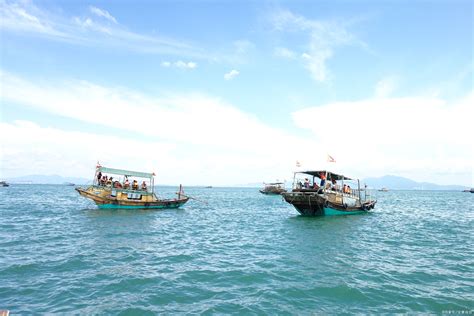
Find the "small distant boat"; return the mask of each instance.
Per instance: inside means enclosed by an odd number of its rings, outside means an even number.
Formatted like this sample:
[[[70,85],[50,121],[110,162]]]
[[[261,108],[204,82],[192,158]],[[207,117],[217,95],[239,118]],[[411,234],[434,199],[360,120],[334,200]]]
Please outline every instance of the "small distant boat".
[[[279,195],[287,191],[284,187],[284,183],[282,182],[276,182],[272,183],[264,183],[264,188],[260,190],[259,190],[262,194],[271,195]]]
[[[382,188],[377,191],[383,192],[387,192],[390,190],[388,188],[384,187]]]
[[[467,192],[474,193],[474,188],[470,188],[472,189],[467,189],[463,190],[463,192]]]
[[[136,209],[153,209],[176,208],[180,207],[188,201],[189,197],[185,196],[181,185],[178,193],[178,197],[174,199],[158,199],[154,192],[154,173],[148,173],[117,169],[97,166],[94,179],[92,185],[86,188],[80,188],[76,187],[75,190],[82,196],[94,201],[99,208]],[[122,181],[112,181],[113,177],[107,178],[107,181],[103,180],[106,174],[123,177]],[[137,179],[148,179],[148,186],[144,180],[141,186],[139,185]],[[128,182],[133,179],[132,184]]]
[[[295,172],[292,192],[282,193],[284,200],[293,205],[298,212],[302,215],[308,216],[329,215],[358,214],[365,213],[374,208],[377,201],[372,199],[368,190],[360,187],[360,180],[354,179],[325,170],[318,170],[316,171],[305,171]],[[305,184],[299,179],[300,175],[305,176]],[[357,189],[351,189],[351,183],[355,188],[357,185]],[[308,179],[312,178],[312,182]],[[324,179],[324,181],[319,180]]]
[[[5,181],[0,181],[0,186],[3,187],[9,187],[9,184]]]
[[[213,188],[213,186],[207,186],[204,188]]]
[[[64,182],[64,185],[69,186],[75,186],[75,184],[70,182],[66,182],[65,184]]]

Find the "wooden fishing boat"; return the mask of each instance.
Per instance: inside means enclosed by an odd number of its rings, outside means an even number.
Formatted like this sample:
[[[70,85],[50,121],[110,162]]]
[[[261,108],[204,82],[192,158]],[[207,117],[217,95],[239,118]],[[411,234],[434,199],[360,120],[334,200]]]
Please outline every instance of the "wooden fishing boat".
[[[260,193],[268,195],[279,195],[287,191],[284,187],[284,183],[282,182],[275,182],[273,183],[264,183],[264,188],[260,190],[259,189]]]
[[[90,199],[96,203],[99,208],[141,209],[154,209],[177,208],[186,203],[190,198],[185,196],[181,185],[178,193],[178,197],[174,199],[158,199],[154,192],[154,173],[148,173],[125,170],[97,166],[92,186],[85,188],[76,187],[75,190],[82,196]],[[147,179],[149,184],[143,180],[142,185],[138,185],[138,179]],[[113,179],[110,175],[118,176],[119,181]]]
[[[358,214],[367,212],[375,207],[376,200],[371,199],[370,193],[365,187],[361,189],[359,180],[351,178],[324,170],[306,171],[295,172],[292,192],[282,193],[284,200],[293,205],[298,212],[302,215],[308,216],[329,215]],[[356,184],[358,189],[351,189],[350,183]],[[305,184],[300,180],[299,175],[305,176]],[[312,178],[312,182],[308,179]]]

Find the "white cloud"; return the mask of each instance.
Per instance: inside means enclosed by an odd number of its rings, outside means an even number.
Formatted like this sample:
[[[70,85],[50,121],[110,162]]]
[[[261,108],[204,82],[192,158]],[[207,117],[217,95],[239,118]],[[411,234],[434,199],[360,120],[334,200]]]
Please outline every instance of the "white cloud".
[[[186,62],[179,60],[175,62],[173,62],[165,61],[160,64],[164,67],[173,67],[183,69],[193,69],[197,68],[197,63],[195,62]]]
[[[291,59],[295,59],[297,54],[293,51],[287,48],[281,47],[276,47],[274,51],[275,56],[285,58]]]
[[[12,123],[0,123],[0,134],[5,135],[15,135],[15,137],[1,137],[3,149],[2,162],[2,173],[7,176],[35,174],[59,174],[65,176],[75,176],[92,177],[94,164],[97,160],[106,162],[114,166],[132,169],[140,168],[144,171],[160,171],[162,164],[171,160],[170,155],[176,146],[165,142],[149,142],[133,139],[82,132],[66,131],[49,127],[42,127],[32,122],[26,121],[16,121]],[[154,159],[143,159],[148,156]]]
[[[102,17],[116,24],[117,24],[117,20],[107,11],[93,6],[90,6],[89,8],[92,13],[100,17]]]
[[[302,161],[304,169],[328,167],[346,174],[361,177],[396,174],[437,183],[454,183],[470,185],[473,159],[473,147],[469,138],[474,92],[456,102],[448,102],[442,99],[421,97],[403,98],[376,98],[354,102],[331,103],[292,113],[296,126],[312,132],[312,138],[297,137],[286,131],[266,125],[253,116],[220,99],[200,94],[171,95],[155,97],[120,87],[107,87],[84,81],[52,80],[29,81],[3,71],[0,78],[2,107],[21,105],[31,107],[45,115],[60,116],[90,124],[90,132],[97,125],[124,132],[125,137],[67,131],[28,123],[3,124],[0,133],[2,148],[2,173],[7,176],[27,174],[34,170],[42,173],[69,172],[64,174],[74,176],[89,176],[91,166],[98,160],[105,164],[122,168],[150,170],[158,169],[159,183],[210,184],[217,185],[269,181],[279,178],[290,179],[296,160]],[[338,163],[327,166],[326,154],[333,156]],[[128,150],[120,151],[115,148],[135,148],[135,151]]]
[[[224,79],[227,80],[231,80],[237,76],[239,75],[239,71],[238,71],[234,69],[224,75]]]
[[[90,11],[93,15],[82,17],[65,17],[42,10],[29,1],[14,1],[10,2],[0,1],[0,31],[27,33],[31,35],[40,35],[49,39],[74,44],[113,48],[119,47],[134,52],[152,54],[164,54],[214,60],[216,57],[200,48],[183,41],[163,36],[154,36],[137,33],[128,30],[123,26],[117,23],[116,19],[106,11],[95,7],[90,7]],[[114,23],[103,23],[110,21]],[[98,17],[103,19],[94,19]]]
[[[381,97],[387,97],[396,89],[397,83],[398,80],[394,77],[388,77],[381,80],[376,84],[375,91],[375,96],[380,98]]]
[[[5,1],[0,1],[0,30],[10,30],[24,32],[31,32],[58,38],[64,38],[68,35],[61,31],[56,29],[54,24],[49,21],[49,17],[42,11],[27,2],[16,2],[8,3]]]
[[[184,62],[180,60],[180,61],[175,62],[174,64],[177,68],[188,69],[193,69],[197,67],[197,64],[194,62]]]
[[[338,102],[304,109],[293,113],[293,118],[297,126],[311,130],[320,146],[335,156],[339,166],[346,170],[352,170],[359,176],[370,174],[375,175],[396,174],[430,182],[470,185],[472,175],[474,155],[472,142],[469,137],[471,133],[471,119],[473,115],[474,93],[471,93],[464,98],[451,103],[439,98],[416,97],[404,98],[377,98],[353,102]]]
[[[62,160],[67,153],[67,160],[77,154],[79,158],[73,161],[84,160],[89,165],[99,159],[105,163],[122,167],[120,160],[128,160],[129,152],[121,159],[121,152],[116,159],[111,157],[118,154],[116,148],[136,148],[141,154],[133,153],[138,158],[132,161],[138,164],[141,158],[151,162],[161,157],[160,150],[151,150],[157,145],[159,149],[165,146],[170,158],[163,161],[161,168],[165,168],[188,184],[204,184],[208,182],[215,184],[235,184],[253,182],[270,181],[277,177],[290,179],[295,160],[301,156],[300,148],[310,148],[303,153],[315,157],[316,149],[312,150],[313,142],[295,137],[285,131],[265,125],[256,118],[219,99],[200,94],[190,94],[153,97],[119,87],[106,87],[83,81],[46,81],[32,82],[7,73],[2,73],[0,80],[3,85],[2,106],[15,106],[19,104],[33,108],[47,115],[60,116],[110,128],[124,131],[134,139],[124,138],[124,145],[84,148],[75,144],[77,138],[73,138],[65,131],[64,139],[71,138],[69,143],[58,142],[61,146],[61,158],[54,158],[58,153],[52,144],[47,145],[37,140],[35,135],[43,135],[38,131],[23,127],[25,135],[32,135],[29,139],[25,136],[25,142],[18,142],[18,148],[11,142],[1,141],[10,154],[5,156],[3,166],[10,166],[15,157],[22,156],[17,162],[17,173],[23,165],[26,170],[31,170],[28,164],[35,166],[42,164],[44,168],[39,170],[54,170],[54,163]],[[0,135],[0,139],[16,134],[10,125],[9,130]],[[116,144],[113,140],[107,141],[98,137],[97,142],[102,144]],[[54,144],[57,134],[43,138]],[[29,151],[29,147],[38,149],[39,155]],[[172,152],[165,144],[174,144]],[[127,165],[128,168],[138,169],[136,165]],[[264,139],[255,135],[270,135]],[[132,146],[133,139],[138,140],[137,144]],[[93,139],[93,135],[83,139]],[[172,183],[173,175],[168,178]],[[73,174],[81,176],[85,174]]]
[[[346,28],[345,23],[334,21],[320,21],[307,19],[303,16],[295,14],[287,10],[281,10],[274,13],[272,17],[272,22],[275,30],[284,33],[301,32],[308,35],[308,41],[306,44],[306,52],[301,54],[302,60],[314,80],[318,82],[323,82],[328,80],[330,76],[330,72],[327,68],[326,63],[334,54],[335,49],[340,46],[355,44],[366,47],[366,44],[355,38]],[[279,52],[280,55],[296,56],[296,54],[280,49]]]

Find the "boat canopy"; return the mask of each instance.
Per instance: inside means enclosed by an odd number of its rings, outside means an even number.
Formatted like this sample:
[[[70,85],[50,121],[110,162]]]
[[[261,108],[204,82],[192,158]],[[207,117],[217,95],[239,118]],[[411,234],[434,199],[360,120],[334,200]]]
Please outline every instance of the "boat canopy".
[[[99,172],[112,174],[119,175],[130,176],[144,178],[151,178],[156,174],[152,173],[149,173],[132,171],[126,170],[118,169],[103,167],[102,166],[97,168],[98,173]]]
[[[301,173],[306,174],[320,178],[320,173],[326,174],[327,171],[327,178],[330,180],[352,180],[354,179],[345,176],[334,173],[329,171],[323,170],[320,170],[316,171],[298,171],[295,173]]]

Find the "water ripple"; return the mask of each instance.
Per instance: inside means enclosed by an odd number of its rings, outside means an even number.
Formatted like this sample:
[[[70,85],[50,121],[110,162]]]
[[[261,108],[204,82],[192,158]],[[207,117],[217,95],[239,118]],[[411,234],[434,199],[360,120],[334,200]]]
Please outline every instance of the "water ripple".
[[[208,201],[208,205],[192,201],[180,209],[159,211],[99,210],[90,202],[78,196],[71,187],[60,186],[13,185],[0,191],[0,308],[23,314],[39,313],[130,314],[182,313],[213,314],[235,313],[256,314],[369,313],[440,313],[447,310],[470,311],[474,309],[474,230],[473,195],[460,192],[395,191],[379,194],[379,202],[373,213],[364,215],[309,218],[302,217],[279,197],[263,196],[254,189],[216,188],[212,189],[190,188],[186,193]],[[160,188],[160,195],[171,196],[175,188]]]

